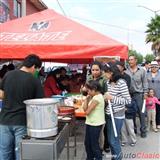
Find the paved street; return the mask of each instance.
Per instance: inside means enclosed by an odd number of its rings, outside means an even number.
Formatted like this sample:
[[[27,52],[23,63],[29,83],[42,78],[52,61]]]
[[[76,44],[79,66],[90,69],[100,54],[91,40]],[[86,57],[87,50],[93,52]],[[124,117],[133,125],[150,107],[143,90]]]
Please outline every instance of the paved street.
[[[147,138],[141,138],[139,134],[137,136],[137,142],[136,146],[132,147],[129,144],[124,147],[122,147],[123,153],[123,159],[128,160],[134,159],[135,160],[143,160],[160,159],[160,129],[159,132],[156,133],[151,131],[148,133]],[[84,120],[77,120],[77,128],[76,132],[77,136],[77,155],[78,156],[74,157],[74,149],[72,148],[70,148],[70,160],[85,160],[86,157],[84,145],[83,143],[84,139],[84,134],[85,130],[84,125]],[[67,153],[65,148],[62,153],[60,159],[61,160],[66,160],[67,158],[66,153]],[[110,153],[104,153],[103,160],[107,160],[111,159],[110,156],[111,156]],[[74,145],[73,144],[73,137],[71,137],[70,140],[70,144]]]

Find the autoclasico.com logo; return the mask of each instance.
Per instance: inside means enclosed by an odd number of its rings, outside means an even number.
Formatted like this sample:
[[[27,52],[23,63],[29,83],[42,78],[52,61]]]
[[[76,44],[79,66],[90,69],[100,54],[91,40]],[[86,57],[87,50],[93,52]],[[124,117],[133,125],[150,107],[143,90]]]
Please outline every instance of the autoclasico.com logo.
[[[152,153],[146,152],[148,153],[142,152],[138,152],[134,153],[130,152],[131,153],[123,153],[122,156],[123,159],[137,159],[135,160],[140,159],[160,159],[160,153]],[[116,158],[116,156],[114,155],[106,155],[106,158]]]

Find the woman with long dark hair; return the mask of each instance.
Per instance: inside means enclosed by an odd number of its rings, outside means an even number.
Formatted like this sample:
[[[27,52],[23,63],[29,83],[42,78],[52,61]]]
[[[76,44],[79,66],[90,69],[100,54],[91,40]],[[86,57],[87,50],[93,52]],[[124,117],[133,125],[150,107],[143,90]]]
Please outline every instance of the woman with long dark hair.
[[[106,112],[105,110],[106,116],[106,121],[107,135],[112,156],[113,156],[112,159],[115,160],[121,160],[122,158],[122,154],[120,140],[120,136],[121,130],[125,116],[125,105],[131,103],[131,98],[128,89],[127,85],[117,66],[113,64],[110,63],[110,65],[105,65],[104,68],[105,75],[108,80],[107,85],[108,83],[108,90],[105,94],[104,97],[107,102],[109,100],[111,103],[111,108],[113,112],[114,119],[118,137],[115,136],[111,118],[111,111],[109,108],[109,106],[106,107]]]
[[[106,91],[107,93],[107,79],[104,77],[103,72],[103,65],[98,61],[94,61],[91,65],[91,69],[90,71],[91,73],[87,78],[86,82],[88,82],[92,80],[94,80],[98,82],[99,82],[101,88],[101,92],[103,95]],[[106,135],[107,135],[106,130],[107,129],[103,130],[103,129],[102,127],[102,130],[100,138],[100,145],[101,149],[107,152],[109,152],[109,145],[107,139],[104,135]],[[82,93],[86,93],[86,90],[84,86],[81,90]],[[103,131],[104,131],[104,133],[103,135]]]

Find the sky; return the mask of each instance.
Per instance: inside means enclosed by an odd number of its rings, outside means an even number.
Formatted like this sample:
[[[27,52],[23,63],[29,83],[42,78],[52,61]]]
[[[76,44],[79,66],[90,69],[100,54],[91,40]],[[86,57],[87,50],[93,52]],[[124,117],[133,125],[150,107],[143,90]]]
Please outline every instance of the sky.
[[[57,12],[92,29],[112,38],[129,46],[129,48],[135,50],[140,53],[144,55],[152,53],[151,48],[151,44],[146,44],[145,41],[146,34],[145,32],[147,28],[146,25],[150,22],[151,18],[155,16],[155,11],[160,10],[160,0],[41,0],[49,7],[47,8],[53,9]],[[156,13],[160,15],[160,11]]]

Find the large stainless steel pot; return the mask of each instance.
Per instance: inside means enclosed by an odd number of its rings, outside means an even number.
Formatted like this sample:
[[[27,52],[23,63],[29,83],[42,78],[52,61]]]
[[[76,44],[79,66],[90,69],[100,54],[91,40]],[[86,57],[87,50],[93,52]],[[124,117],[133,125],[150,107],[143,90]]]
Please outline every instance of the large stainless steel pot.
[[[58,110],[58,101],[53,99],[54,98],[42,98],[40,99],[35,99],[25,100],[24,103],[26,104],[27,116],[27,131],[28,135],[32,137],[41,138],[53,136],[57,134],[58,126],[58,116],[57,118]]]

